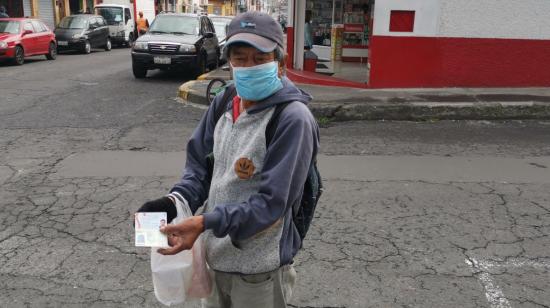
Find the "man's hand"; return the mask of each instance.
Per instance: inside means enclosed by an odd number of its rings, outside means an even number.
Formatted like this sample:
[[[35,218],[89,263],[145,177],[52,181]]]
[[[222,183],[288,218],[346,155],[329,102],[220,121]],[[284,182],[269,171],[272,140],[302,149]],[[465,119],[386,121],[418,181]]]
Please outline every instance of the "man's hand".
[[[168,197],[162,197],[162,198],[150,201],[147,202],[140,207],[136,212],[167,212],[167,219],[168,223],[172,221],[177,215],[177,210],[174,202]]]
[[[170,242],[174,244],[174,246],[169,248],[163,249],[158,250],[159,253],[165,255],[173,255],[178,253],[184,250],[188,250],[192,248],[194,243],[202,232],[204,231],[204,217],[201,215],[191,217],[175,225],[168,225],[160,229],[161,232],[166,234],[170,237],[177,237],[177,240],[171,240]]]

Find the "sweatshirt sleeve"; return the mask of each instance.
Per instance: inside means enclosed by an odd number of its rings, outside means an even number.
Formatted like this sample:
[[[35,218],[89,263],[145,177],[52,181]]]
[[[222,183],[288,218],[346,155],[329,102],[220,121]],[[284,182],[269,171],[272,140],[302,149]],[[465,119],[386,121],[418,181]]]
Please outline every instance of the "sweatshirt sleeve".
[[[233,241],[240,241],[245,240],[273,225],[286,214],[288,209],[296,202],[300,202],[309,167],[318,147],[318,125],[305,104],[296,102],[287,106],[279,116],[279,122],[267,151],[261,173],[261,181],[258,193],[251,195],[246,202],[229,204],[219,204],[211,212],[203,214],[204,218],[205,229],[211,229],[216,237],[222,237],[229,235]]]
[[[210,186],[210,182],[208,175],[207,161],[206,156],[212,152],[213,146],[214,131],[216,126],[215,111],[218,108],[226,108],[221,101],[222,95],[218,95],[207,111],[203,116],[187,145],[186,153],[186,163],[181,180],[170,190],[170,193],[176,193],[180,195],[187,201],[192,212],[194,214],[199,207],[203,205],[208,196]]]

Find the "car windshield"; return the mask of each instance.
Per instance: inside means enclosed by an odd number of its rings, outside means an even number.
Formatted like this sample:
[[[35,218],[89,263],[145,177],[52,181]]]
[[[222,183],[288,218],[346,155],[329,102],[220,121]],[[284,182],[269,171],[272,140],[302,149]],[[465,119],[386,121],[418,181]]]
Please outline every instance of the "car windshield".
[[[82,17],[76,16],[71,16],[63,18],[58,27],[60,28],[73,29],[83,29],[87,28],[87,19]]]
[[[105,20],[106,20],[108,25],[117,25],[121,22],[123,21],[123,12],[122,8],[116,7],[97,7],[96,10],[97,14],[103,16]]]
[[[17,21],[0,21],[0,33],[6,33],[15,34],[19,33],[20,29],[20,23]]]
[[[183,34],[191,34],[196,35],[198,31],[198,23],[197,18],[192,17],[178,16],[164,16],[160,15],[155,18],[148,32],[155,33],[160,33]]]

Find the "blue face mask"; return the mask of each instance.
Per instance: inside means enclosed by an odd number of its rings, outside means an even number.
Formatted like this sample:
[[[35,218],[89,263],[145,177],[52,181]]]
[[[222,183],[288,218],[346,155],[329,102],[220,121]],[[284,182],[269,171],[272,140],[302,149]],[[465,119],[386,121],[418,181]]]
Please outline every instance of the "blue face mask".
[[[232,67],[237,93],[243,99],[251,101],[260,101],[268,97],[279,90],[283,88],[281,80],[278,76],[278,63],[274,61],[268,63],[250,67]]]

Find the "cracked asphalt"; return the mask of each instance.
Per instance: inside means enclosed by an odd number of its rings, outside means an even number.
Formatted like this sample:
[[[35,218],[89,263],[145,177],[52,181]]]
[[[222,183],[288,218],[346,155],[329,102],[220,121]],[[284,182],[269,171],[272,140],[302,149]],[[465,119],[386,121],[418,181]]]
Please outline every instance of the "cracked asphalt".
[[[321,129],[323,163],[321,169],[326,188],[310,233],[296,260],[298,280],[290,307],[550,307],[550,122],[538,121],[489,122],[483,121],[437,122],[357,122],[329,123]],[[175,100],[177,87],[188,79],[185,75],[154,72],[145,80],[133,80],[128,49],[116,49],[110,52],[97,51],[90,55],[62,54],[55,62],[35,58],[21,67],[0,64],[0,307],[160,307],[153,294],[148,251],[134,247],[130,215],[145,201],[163,195],[177,179],[183,163],[154,159],[166,153],[184,153],[187,139],[204,111]],[[78,175],[64,172],[72,158],[93,157],[95,152],[124,158],[125,153],[150,156],[144,160],[148,171],[158,164],[162,174],[139,173],[140,166],[125,165],[124,159],[110,169],[128,168],[128,176],[99,165]],[[482,170],[482,177],[466,173],[470,165],[481,166],[492,159],[497,163]]]

